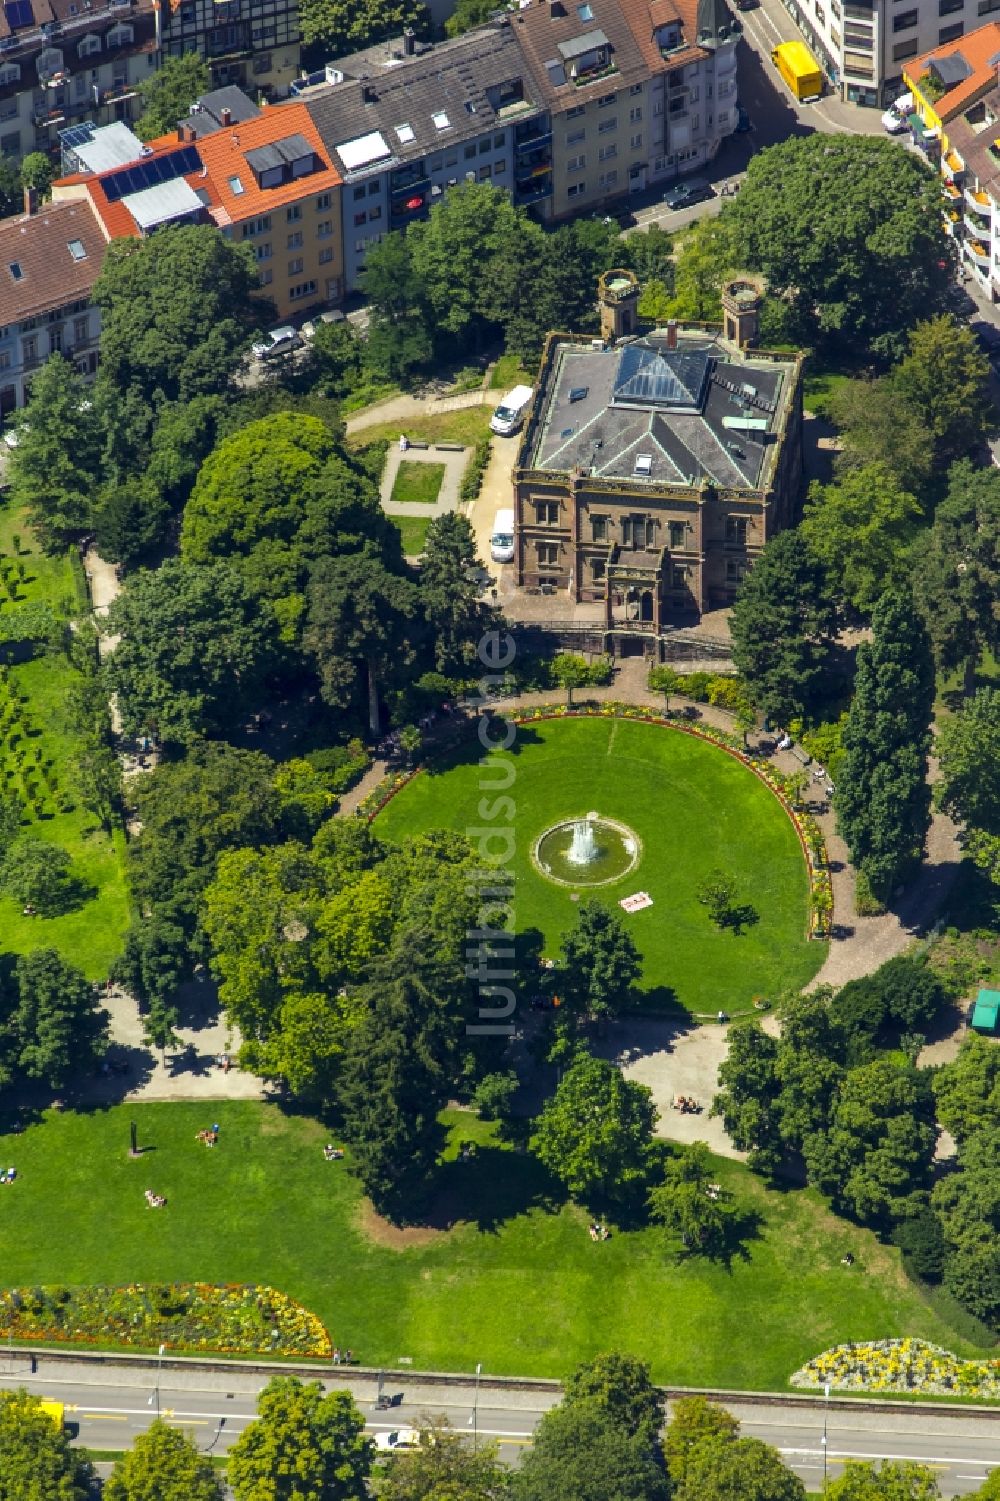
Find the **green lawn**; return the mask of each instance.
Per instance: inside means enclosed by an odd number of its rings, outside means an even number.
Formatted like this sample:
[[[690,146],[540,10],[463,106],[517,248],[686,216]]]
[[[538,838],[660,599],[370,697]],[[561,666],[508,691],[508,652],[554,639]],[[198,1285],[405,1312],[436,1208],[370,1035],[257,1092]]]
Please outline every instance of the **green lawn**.
[[[441,463],[429,463],[401,460],[389,499],[400,503],[432,504],[437,502],[445,472],[445,465]]]
[[[398,529],[401,535],[404,556],[415,557],[422,553],[426,544],[427,531],[430,524],[430,517],[407,517],[393,516],[389,518]]]
[[[493,1129],[465,1113],[450,1112],[452,1159],[458,1138],[476,1138],[483,1144],[474,1162],[446,1164],[437,1211],[456,1228],[373,1235],[348,1162],[328,1163],[322,1157],[323,1127],[303,1117],[286,1117],[272,1104],[130,1104],[86,1114],[54,1113],[3,1145],[19,1179],[0,1199],[0,1275],[6,1285],[189,1280],[268,1282],[298,1299],[323,1318],[335,1343],[351,1347],[362,1362],[392,1367],[404,1355],[416,1366],[469,1371],[480,1361],[487,1372],[561,1377],[578,1361],[617,1345],[648,1359],[658,1380],[681,1384],[779,1389],[808,1357],[838,1342],[908,1333],[971,1354],[904,1278],[896,1251],[833,1218],[812,1191],[772,1193],[738,1164],[719,1160],[717,1170],[745,1208],[761,1216],[760,1232],[730,1265],[676,1261],[656,1229],[614,1234],[605,1245],[590,1242],[584,1213],[564,1203],[532,1158],[492,1144]],[[209,1152],[194,1139],[196,1131],[214,1121],[221,1125],[220,1146]],[[132,1118],[148,1153],[135,1162],[126,1155]],[[149,1211],[142,1197],[147,1186],[168,1197],[165,1211]],[[856,1258],[850,1270],[838,1264],[848,1247]]]
[[[535,376],[522,367],[519,357],[515,354],[503,354],[496,362],[492,371],[490,381],[490,389],[502,392],[508,391],[518,384],[534,385]]]
[[[123,870],[124,838],[120,833],[109,836],[81,803],[75,769],[77,741],[69,709],[70,691],[78,675],[63,653],[57,651],[9,668],[8,691],[22,699],[20,729],[26,731],[22,743],[51,763],[52,792],[42,799],[40,814],[22,827],[27,836],[61,845],[71,856],[73,873],[91,895],[76,909],[54,918],[26,917],[19,904],[0,894],[0,949],[18,954],[53,945],[91,978],[102,978],[119,952],[128,917]],[[21,534],[19,558],[26,564],[26,580],[18,600],[47,600],[63,619],[79,610],[77,580],[67,557],[52,559],[42,555],[22,518],[0,510],[0,550],[13,559],[13,533]],[[10,785],[21,795],[23,784],[10,745],[0,747],[0,774],[10,778]],[[67,812],[58,807],[64,797],[73,805]]]
[[[395,443],[403,431],[412,439],[429,442],[449,442],[472,446],[489,432],[489,423],[493,408],[489,405],[477,405],[441,413],[426,414],[401,421],[375,423],[352,432],[348,439],[348,447],[353,448],[364,446],[383,438]]]
[[[538,836],[553,823],[594,810],[628,824],[643,842],[642,859],[630,875],[593,893],[610,904],[631,893],[647,890],[655,905],[625,919],[645,959],[643,983],[649,1005],[665,1008],[676,1002],[695,1013],[748,1009],[755,995],[774,997],[785,988],[803,986],[822,964],[827,946],[807,939],[808,878],[795,831],[777,800],[743,765],[716,747],[673,729],[622,720],[596,717],[521,725],[513,751],[515,775],[509,794],[516,806],[511,826],[514,838],[517,930],[540,929],[544,952],[555,954],[561,934],[572,926],[576,909],[570,889],[551,883],[533,867],[529,854]],[[483,769],[473,747],[417,776],[380,814],[375,827],[382,837],[397,838],[437,825],[463,831],[482,827]],[[751,903],[760,920],[740,933],[716,930],[696,896],[699,881],[716,866],[737,877],[740,901]]]

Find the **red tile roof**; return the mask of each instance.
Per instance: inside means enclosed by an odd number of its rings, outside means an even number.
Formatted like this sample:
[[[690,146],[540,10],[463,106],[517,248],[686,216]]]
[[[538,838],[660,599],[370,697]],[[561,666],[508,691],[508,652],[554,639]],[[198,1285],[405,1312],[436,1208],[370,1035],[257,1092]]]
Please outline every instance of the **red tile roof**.
[[[705,49],[696,46],[697,26],[696,22],[697,0],[619,0],[619,8],[641,51],[645,62],[651,73],[660,73],[665,70],[684,66],[707,56]],[[689,45],[664,57],[655,39],[655,31],[673,21],[680,21],[683,39]]]
[[[932,63],[946,57],[960,55],[972,71],[969,76],[962,80],[935,101],[931,101],[934,111],[942,122],[951,118],[995,85],[997,81],[997,59],[1000,54],[1000,21],[991,21],[950,43],[940,46],[903,66],[905,77],[919,88],[921,79],[927,74]]]
[[[88,297],[103,265],[107,241],[90,203],[84,202],[53,202],[35,214],[0,220],[0,318],[5,323],[14,323]],[[75,257],[69,247],[77,242],[82,249]],[[15,279],[10,266],[17,265],[21,275]]]

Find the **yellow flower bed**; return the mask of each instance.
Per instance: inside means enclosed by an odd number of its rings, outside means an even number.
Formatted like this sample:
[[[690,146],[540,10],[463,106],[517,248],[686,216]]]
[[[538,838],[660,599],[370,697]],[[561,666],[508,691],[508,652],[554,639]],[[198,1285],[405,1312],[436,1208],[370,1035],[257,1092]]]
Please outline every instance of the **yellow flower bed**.
[[[810,1360],[790,1378],[793,1386],[811,1388],[831,1387],[846,1391],[919,1393],[1000,1398],[1000,1361],[966,1361],[941,1348],[918,1339],[905,1338],[845,1344],[837,1346]]]

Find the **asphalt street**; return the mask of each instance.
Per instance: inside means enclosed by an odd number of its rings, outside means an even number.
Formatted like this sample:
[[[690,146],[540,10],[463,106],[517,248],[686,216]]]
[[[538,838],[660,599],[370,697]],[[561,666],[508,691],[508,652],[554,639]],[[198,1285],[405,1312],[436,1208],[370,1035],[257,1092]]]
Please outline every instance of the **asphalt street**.
[[[127,1448],[158,1414],[189,1432],[204,1452],[223,1453],[254,1418],[256,1393],[263,1379],[234,1369],[223,1373],[165,1369],[158,1384],[155,1365],[85,1367],[82,1362],[44,1367],[32,1376],[16,1354],[0,1361],[0,1386],[25,1385],[37,1395],[64,1402],[67,1422],[77,1441],[94,1449]],[[1000,1412],[921,1413],[915,1406],[862,1413],[834,1400],[825,1416],[829,1475],[836,1475],[845,1459],[910,1459],[933,1467],[944,1495],[970,1495],[1000,1462]],[[397,1371],[387,1373],[384,1389],[401,1400],[389,1413],[374,1410],[377,1385],[374,1373],[352,1369],[326,1378],[328,1388],[349,1387],[364,1412],[370,1432],[419,1425],[431,1416],[445,1416],[456,1431],[498,1441],[503,1457],[513,1464],[529,1443],[541,1414],[558,1398],[557,1390],[525,1391],[483,1383],[477,1399],[474,1380],[449,1386],[421,1384],[420,1377]],[[803,1406],[792,1401],[771,1406],[743,1398],[729,1404],[744,1433],[774,1445],[812,1490],[823,1475],[823,1404]]]

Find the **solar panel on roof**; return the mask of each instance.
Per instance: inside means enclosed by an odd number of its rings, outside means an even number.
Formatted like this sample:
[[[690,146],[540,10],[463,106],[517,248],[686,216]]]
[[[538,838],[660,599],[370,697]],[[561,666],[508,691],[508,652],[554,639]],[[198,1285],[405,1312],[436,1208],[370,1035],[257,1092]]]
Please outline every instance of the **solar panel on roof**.
[[[102,186],[109,202],[117,202],[122,198],[159,184],[175,180],[201,168],[202,164],[197,148],[190,144],[178,151],[137,163],[110,174],[102,179]]]
[[[35,20],[31,0],[4,0],[4,10],[9,25],[12,30],[34,26]]]
[[[67,147],[74,148],[91,140],[94,132],[94,125],[86,123],[66,128],[59,132],[59,139]]]

